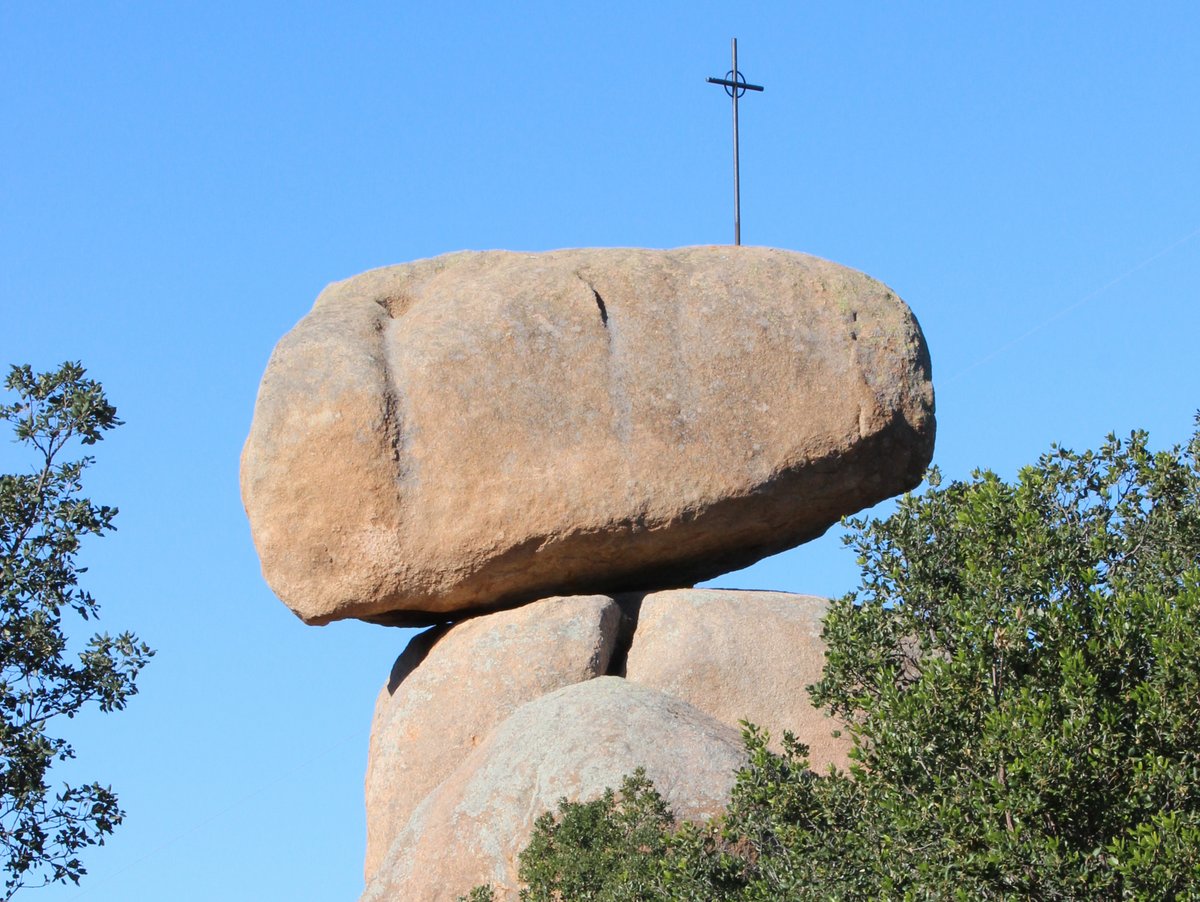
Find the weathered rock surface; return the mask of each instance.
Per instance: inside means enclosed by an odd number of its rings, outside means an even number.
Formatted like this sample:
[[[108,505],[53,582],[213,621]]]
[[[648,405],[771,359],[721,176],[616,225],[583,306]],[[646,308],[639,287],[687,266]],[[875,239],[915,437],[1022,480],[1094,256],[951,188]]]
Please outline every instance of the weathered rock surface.
[[[441,622],[460,612],[510,606],[548,595],[685,586],[814,538],[843,516],[916,485],[932,454],[934,423],[929,356],[910,310],[885,286],[856,271],[798,253],[729,246],[670,250],[596,249],[544,253],[463,253],[377,270],[328,286],[311,312],[278,345],[265,372],[242,462],[242,492],[265,575],[277,595],[310,624],[351,617],[410,624]]]
[[[459,806],[464,777],[455,770],[470,757],[473,774],[496,766],[480,756],[521,754],[520,748],[487,738],[518,708],[562,688],[615,672],[639,689],[629,696],[616,689],[598,690],[608,708],[577,715],[589,730],[601,729],[593,720],[604,719],[610,732],[599,739],[589,733],[564,738],[572,750],[592,736],[597,744],[576,763],[582,773],[604,766],[609,783],[592,783],[542,762],[541,741],[533,729],[524,744],[535,760],[538,779],[581,780],[590,794],[612,785],[639,764],[624,753],[646,741],[636,716],[628,734],[625,714],[611,715],[626,697],[637,711],[647,703],[642,688],[655,690],[728,727],[717,747],[740,732],[739,721],[747,719],[771,730],[777,740],[787,728],[810,746],[813,767],[845,766],[848,743],[831,735],[839,724],[812,707],[805,687],[819,679],[825,659],[820,623],[828,605],[824,599],[784,593],[692,588],[631,595],[614,600],[605,596],[554,598],[432,629],[413,641],[397,663],[377,702],[366,784],[368,832],[366,874],[404,889],[395,898],[417,898],[413,875],[428,868],[425,832],[444,838],[450,828],[446,806]],[[474,810],[504,809],[521,789],[485,781],[471,786]],[[529,833],[523,826],[502,859],[506,870]],[[414,814],[428,795],[437,799],[438,814]],[[453,834],[469,849],[485,840],[469,832]],[[493,877],[502,860],[489,851]]]
[[[679,818],[701,820],[720,812],[727,802],[736,769],[745,761],[739,733],[673,697],[619,678],[601,677],[556,691],[515,711],[418,807],[364,893],[361,902],[439,902],[452,899],[479,883],[494,882],[500,899],[516,899],[517,859],[539,814],[554,809],[562,796],[579,801],[599,796],[606,787],[618,787],[622,777],[642,765]]]
[[[365,786],[368,833],[365,873],[369,881],[395,837],[420,802],[445,779],[494,728],[520,706],[560,688],[605,674],[616,642],[621,613],[613,600],[602,595],[545,599],[530,605],[434,629],[415,638],[398,660],[376,703]]]
[[[713,589],[666,590],[644,596],[640,604],[636,628],[623,673],[628,680],[659,690],[680,699],[730,726],[744,719],[769,730],[776,748],[784,730],[789,730],[810,747],[810,766],[823,772],[829,764],[847,767],[848,739],[831,736],[842,725],[812,705],[805,687],[818,681],[823,671],[825,645],[821,638],[821,621],[829,605],[825,599],[786,593]]]

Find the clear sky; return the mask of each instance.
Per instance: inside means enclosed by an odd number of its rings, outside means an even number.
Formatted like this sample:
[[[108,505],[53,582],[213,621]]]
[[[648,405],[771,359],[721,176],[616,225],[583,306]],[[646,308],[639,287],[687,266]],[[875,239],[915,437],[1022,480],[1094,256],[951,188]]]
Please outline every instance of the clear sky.
[[[1197,3],[799,3],[793,2],[419,3],[37,2],[0,3],[0,363],[84,361],[128,422],[100,447],[88,488],[95,499],[120,506],[119,533],[87,546],[87,584],[103,605],[102,628],[133,629],[159,651],[127,712],[72,722],[79,775],[113,782],[129,815],[107,847],[90,853],[83,887],[29,892],[41,900],[354,900],[360,890],[364,832],[362,784],[373,698],[412,633],[353,623],[306,628],[273,597],[260,575],[237,490],[238,457],[267,355],[328,282],[377,266],[463,249],[691,245],[731,241],[730,105],[706,79],[729,69],[729,37],[738,36],[742,72],[767,89],[741,105],[743,242],[805,251],[860,269],[889,284],[915,309],[932,351],[939,423],[935,461],[953,478],[985,465],[1009,477],[1054,442],[1094,447],[1108,431],[1147,427],[1158,446],[1186,439],[1200,401],[1200,164],[1200,7]],[[834,532],[716,584],[837,595],[855,586],[856,568]]]

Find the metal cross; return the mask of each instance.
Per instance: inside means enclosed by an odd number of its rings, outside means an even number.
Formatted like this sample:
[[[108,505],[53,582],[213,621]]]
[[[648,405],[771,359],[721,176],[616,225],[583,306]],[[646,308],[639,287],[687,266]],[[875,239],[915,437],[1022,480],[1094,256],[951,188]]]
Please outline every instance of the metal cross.
[[[734,208],[734,231],[735,245],[740,245],[740,196],[739,153],[738,100],[747,90],[762,92],[764,88],[758,85],[748,84],[738,70],[737,61],[737,38],[732,38],[732,68],[723,79],[709,77],[706,82],[723,86],[727,94],[732,98],[733,120]]]

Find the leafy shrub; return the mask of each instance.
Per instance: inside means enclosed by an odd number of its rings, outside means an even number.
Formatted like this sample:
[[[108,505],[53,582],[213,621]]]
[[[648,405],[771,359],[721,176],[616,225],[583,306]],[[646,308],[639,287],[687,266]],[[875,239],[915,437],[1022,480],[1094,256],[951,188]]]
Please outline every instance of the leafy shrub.
[[[813,773],[803,745],[787,735],[781,755],[768,750],[766,734],[747,726],[748,765],[739,773],[727,812],[712,824],[674,826],[665,810],[638,801],[657,797],[642,778],[632,788],[632,805],[611,793],[593,803],[561,803],[557,818],[542,818],[520,863],[525,899],[683,900],[932,899],[1180,899],[1200,897],[1200,429],[1186,446],[1152,454],[1144,432],[1081,454],[1055,447],[1010,484],[986,470],[945,486],[935,469],[923,494],[905,496],[885,520],[850,520],[862,575],[861,590],[833,603],[824,625],[828,664],[812,698],[844,719],[853,745],[850,772]]]
[[[65,720],[94,705],[103,713],[122,709],[137,690],[136,678],[154,652],[130,633],[93,635],[72,651],[63,615],[85,621],[99,616],[99,603],[78,582],[85,569],[76,559],[83,539],[112,531],[117,508],[95,504],[82,494],[84,472],[93,461],[90,455],[64,461],[80,445],[93,446],[120,423],[100,384],[87,378],[81,364],[67,362],[55,371],[35,374],[29,366],[12,366],[3,386],[13,399],[0,405],[0,422],[12,427],[16,442],[34,461],[26,473],[0,474],[0,866],[7,872],[1,898],[7,900],[22,888],[70,881],[77,884],[86,871],[77,853],[90,845],[101,844],[124,817],[112,788],[96,783],[49,788],[48,777],[54,763],[75,757],[73,746],[57,732]]]

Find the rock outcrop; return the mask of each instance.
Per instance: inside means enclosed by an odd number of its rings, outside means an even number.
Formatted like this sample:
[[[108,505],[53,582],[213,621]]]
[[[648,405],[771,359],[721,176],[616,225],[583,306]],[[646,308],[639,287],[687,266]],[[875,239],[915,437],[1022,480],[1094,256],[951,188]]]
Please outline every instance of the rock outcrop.
[[[267,367],[242,460],[242,491],[265,576],[277,594],[305,621],[318,624],[349,616],[408,625],[436,623],[553,595],[687,586],[813,538],[843,516],[916,485],[932,453],[934,425],[929,359],[921,332],[907,307],[888,288],[858,272],[801,254],[760,248],[702,247],[666,251],[598,249],[545,253],[464,253],[373,271],[326,288],[312,311],[279,343]]]
[[[811,706],[805,686],[819,679],[824,659],[819,623],[827,604],[821,599],[784,593],[717,590],[670,590],[611,599],[600,596],[556,598],[434,629],[416,638],[400,658],[377,703],[366,781],[368,843],[366,874],[374,899],[438,899],[435,889],[454,872],[470,887],[493,879],[512,886],[516,858],[537,815],[552,808],[560,795],[583,800],[614,786],[637,766],[646,766],[666,796],[680,805],[677,816],[695,817],[711,811],[667,790],[684,785],[723,805],[737,759],[725,757],[726,739],[717,742],[718,762],[730,771],[697,771],[668,722],[652,737],[649,723],[620,713],[623,698],[638,706],[667,706],[658,714],[719,724],[741,754],[740,721],[746,719],[780,736],[786,728],[811,747],[814,768],[846,764],[847,740],[831,735],[841,724]],[[491,789],[492,775],[508,768],[533,784]],[[566,693],[552,690],[598,681],[606,688]],[[542,747],[556,728],[564,733],[553,755]],[[606,673],[638,691],[623,695]],[[603,701],[593,711],[585,708],[591,690]],[[531,704],[554,695],[556,708]]]
[[[739,733],[676,698],[616,677],[601,677],[569,686],[523,706],[502,722],[416,810],[362,896],[362,902],[446,902],[482,883],[492,883],[500,900],[517,899],[517,860],[540,813],[554,810],[560,798],[584,799],[599,796],[606,787],[619,787],[622,777],[641,765],[680,819],[703,820],[724,809],[736,770],[745,760]]]
[[[769,729],[776,749],[784,729],[790,730],[810,747],[810,766],[822,773],[831,764],[841,768],[847,767],[848,740],[832,736],[841,725],[812,705],[806,687],[819,681],[825,663],[821,621],[829,605],[825,599],[775,592],[693,589],[657,592],[646,596],[640,603],[636,629],[624,669],[625,678],[675,696],[724,723],[736,726],[742,719]]]
[[[555,690],[606,674],[617,638],[622,615],[614,600],[601,596],[544,599],[527,606],[430,630],[412,641],[393,667],[392,675],[378,696],[372,729],[365,788],[368,816],[365,870],[368,881],[399,831],[406,825],[414,810],[512,711]]]

